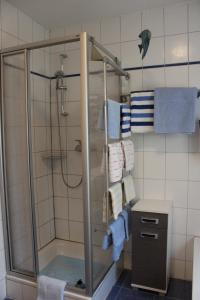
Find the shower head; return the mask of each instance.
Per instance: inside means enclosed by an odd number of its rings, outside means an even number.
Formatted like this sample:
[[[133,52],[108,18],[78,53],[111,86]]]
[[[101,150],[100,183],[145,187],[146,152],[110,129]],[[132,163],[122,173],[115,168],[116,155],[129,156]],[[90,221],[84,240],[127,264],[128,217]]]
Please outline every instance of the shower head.
[[[59,56],[60,60],[60,70],[56,71],[55,73],[55,77],[60,78],[64,77],[64,60],[68,57],[67,54],[63,53],[62,52]]]

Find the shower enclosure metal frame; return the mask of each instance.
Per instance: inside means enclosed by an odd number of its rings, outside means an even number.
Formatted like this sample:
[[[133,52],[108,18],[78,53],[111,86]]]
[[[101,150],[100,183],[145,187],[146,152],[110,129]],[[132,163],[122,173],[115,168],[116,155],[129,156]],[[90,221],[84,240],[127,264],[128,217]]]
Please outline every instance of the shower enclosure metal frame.
[[[122,69],[118,60],[106,49],[93,38],[83,31],[82,33],[72,36],[61,38],[51,39],[46,41],[36,42],[5,49],[1,51],[1,108],[0,153],[0,176],[3,219],[4,221],[4,237],[6,249],[7,273],[19,277],[24,277],[30,280],[36,278],[38,271],[37,246],[36,237],[36,225],[34,213],[34,197],[32,179],[33,168],[31,158],[31,138],[30,125],[31,116],[29,90],[30,88],[29,82],[30,66],[29,54],[30,50],[53,46],[68,43],[80,41],[81,69],[80,75],[81,77],[81,128],[82,150],[83,180],[83,192],[84,214],[84,237],[85,259],[85,269],[86,291],[87,295],[92,296],[94,292],[93,287],[93,267],[92,244],[91,211],[91,202],[90,196],[91,192],[90,179],[90,164],[89,129],[89,74],[89,45],[91,44],[97,47],[105,56],[103,56],[104,70],[104,101],[107,97],[106,84],[106,66],[110,65],[118,75],[128,78],[129,74]],[[27,135],[28,139],[27,150],[29,154],[29,169],[30,191],[32,215],[32,220],[33,248],[35,267],[34,274],[21,274],[15,270],[12,269],[12,254],[9,245],[9,217],[7,208],[8,200],[6,194],[6,183],[5,164],[3,131],[3,113],[2,106],[4,94],[3,93],[3,57],[7,55],[12,55],[16,53],[24,53],[25,57],[26,81],[26,94],[27,116]],[[105,115],[107,118],[107,113],[105,110]]]

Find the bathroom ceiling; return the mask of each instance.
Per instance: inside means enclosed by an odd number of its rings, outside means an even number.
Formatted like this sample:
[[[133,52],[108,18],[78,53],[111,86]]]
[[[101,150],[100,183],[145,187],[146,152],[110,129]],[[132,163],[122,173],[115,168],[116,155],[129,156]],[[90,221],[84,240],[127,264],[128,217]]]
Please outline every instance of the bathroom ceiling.
[[[94,20],[98,18],[105,17],[115,16],[138,10],[159,6],[171,4],[178,2],[185,2],[185,0],[9,0],[9,2],[17,7],[36,21],[42,25],[48,28],[52,28],[62,26],[68,24],[85,22]]]

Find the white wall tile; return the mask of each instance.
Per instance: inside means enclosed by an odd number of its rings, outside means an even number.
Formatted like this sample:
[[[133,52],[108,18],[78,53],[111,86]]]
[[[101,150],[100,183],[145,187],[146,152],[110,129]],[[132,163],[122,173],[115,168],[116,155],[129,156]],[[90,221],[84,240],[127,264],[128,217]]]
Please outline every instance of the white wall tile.
[[[164,179],[165,175],[165,154],[161,152],[144,152],[144,178],[153,179]]]
[[[143,185],[144,187],[143,179],[138,179],[134,178],[134,182],[136,194],[136,199],[142,199],[144,198],[143,191]]]
[[[120,17],[112,17],[114,18],[106,19],[102,19],[101,22],[101,42],[104,44],[108,44],[113,43],[120,42]]]
[[[164,8],[164,12],[165,30],[165,34],[169,35],[172,34],[186,33],[187,31],[188,20],[187,17],[187,5],[185,4],[179,4],[175,5],[167,6]]]
[[[200,45],[200,32],[193,32],[195,33],[190,33],[189,36],[189,60],[192,61],[196,61],[200,60],[200,55],[199,51]]]
[[[137,40],[139,35],[141,31],[141,12],[137,12],[133,14],[122,15],[121,18],[121,40],[122,42],[129,41]]]
[[[144,135],[144,151],[161,152],[165,152],[165,135],[162,135],[151,133]]]
[[[105,48],[108,50],[116,57],[120,60],[121,60],[121,45],[120,43],[116,43],[114,44],[106,44]]]
[[[174,259],[185,260],[186,248],[185,250],[186,244],[186,237],[185,235],[175,234],[173,235],[172,236],[172,258]]]
[[[59,219],[55,219],[56,236],[56,238],[58,238],[68,240],[69,238],[69,226],[68,221]]]
[[[132,90],[130,91],[142,90],[142,70],[136,70],[134,71],[129,71],[130,76],[129,83],[129,91]],[[127,91],[127,89],[125,89],[125,94]]]
[[[6,296],[6,284],[5,280],[1,280],[0,283],[0,299],[4,299]]]
[[[142,13],[142,30],[148,29],[151,31],[152,35],[152,37],[159,36],[163,36],[164,34],[164,13],[163,8],[154,8],[152,9],[144,10]]]
[[[155,87],[164,87],[165,85],[164,73],[164,69],[162,68],[158,68],[156,69],[147,69],[143,70],[143,89],[155,89]]]
[[[189,32],[198,31],[200,31],[200,21],[199,17],[200,13],[200,3],[190,3],[189,6]]]
[[[6,32],[2,31],[1,33],[1,37],[2,41],[1,40],[2,48],[6,48],[11,47],[18,45],[18,39],[14,36],[10,34],[9,34]]]
[[[164,64],[164,37],[155,37],[157,38],[152,38],[150,42],[148,51],[146,55],[143,60],[143,64],[144,66],[149,65],[160,65]]]
[[[200,192],[200,182],[190,181],[189,184],[188,202],[188,208],[195,209],[200,209],[200,196],[199,198]]]
[[[134,173],[134,177],[137,178],[143,178],[143,173],[144,175],[143,168],[143,152],[135,152],[135,160]]]
[[[70,230],[70,239],[73,241],[80,242],[84,242],[84,236],[83,227],[83,223],[81,222],[75,222],[71,221],[69,222]]]
[[[182,34],[180,35],[170,36],[166,36],[165,41],[165,63],[170,64],[170,63],[187,62],[188,60],[188,38],[186,34]]]
[[[189,68],[189,86],[192,87],[197,86],[195,87],[200,88],[200,79],[198,75],[200,71],[200,65],[190,65]]]
[[[132,139],[134,143],[134,150],[137,152],[143,151],[144,147],[144,135],[142,134],[132,134]]]
[[[190,281],[192,281],[193,277],[193,263],[191,262],[186,261],[186,269],[185,276],[185,280]]]
[[[23,299],[22,296],[22,285],[20,283],[9,280],[7,280],[7,297],[13,298],[14,299],[19,300]]]
[[[98,41],[100,41],[100,21],[95,21],[97,22],[91,22],[83,23],[82,26],[82,30],[87,32],[88,34],[92,36]]]
[[[167,180],[166,183],[166,200],[168,200],[173,201],[173,205],[174,207],[187,208],[188,187],[188,185],[187,181]]]
[[[144,182],[144,199],[148,199],[164,200],[165,186],[164,180],[157,180],[145,179]]]
[[[188,178],[188,154],[182,153],[167,153],[166,156],[166,178],[168,179],[183,180],[187,180]]]
[[[200,153],[190,153],[189,156],[189,179],[191,180],[195,180],[193,181],[198,180],[196,181],[200,180],[200,170],[199,166],[200,160]]]
[[[173,233],[175,234],[179,234],[186,235],[187,216],[187,209],[181,208],[173,208]]]
[[[170,270],[172,279],[173,278],[180,279],[184,280],[185,278],[185,261],[181,260],[172,260],[171,263],[171,268]]]
[[[30,286],[26,285],[22,285],[22,290],[23,300],[27,299],[32,300],[36,300],[37,296],[37,288]]]
[[[39,24],[38,23],[33,21],[33,42],[44,40],[45,36],[45,31],[43,27]]]
[[[82,222],[83,220],[83,201],[82,199],[74,198],[69,198],[69,219],[72,221],[77,221]]]
[[[189,209],[188,212],[188,216],[187,233],[188,235],[199,236],[200,234],[200,210],[195,210]]]
[[[166,152],[170,152],[187,153],[188,151],[188,137],[187,135],[179,134],[172,134],[174,135],[167,134],[166,137]]]
[[[186,66],[180,66],[178,67],[169,67],[165,68],[166,88],[167,87],[187,87],[188,85],[188,67]]]
[[[18,16],[19,34],[19,38],[25,42],[32,42],[32,19],[28,16],[23,13],[24,12],[18,11]]]
[[[69,198],[77,198],[81,199],[83,195],[82,194],[82,184],[81,184],[76,188],[68,188],[68,194]],[[73,175],[69,175],[68,178],[68,183],[73,186],[80,182],[81,178],[81,176]]]
[[[7,1],[6,0],[2,0],[1,3],[1,11],[2,25],[2,29],[8,33],[9,33],[17,37],[18,35],[18,12],[17,8],[12,5]]]
[[[54,204],[55,214],[55,218],[60,219],[68,219],[68,199],[60,197],[54,197]]]
[[[140,54],[138,46],[138,41],[134,41],[130,42],[126,42],[121,45],[121,54],[122,64],[123,68],[137,67],[142,65],[141,55]]]
[[[193,261],[193,257],[194,245],[194,236],[192,235],[187,235],[186,246],[186,260],[189,261]]]

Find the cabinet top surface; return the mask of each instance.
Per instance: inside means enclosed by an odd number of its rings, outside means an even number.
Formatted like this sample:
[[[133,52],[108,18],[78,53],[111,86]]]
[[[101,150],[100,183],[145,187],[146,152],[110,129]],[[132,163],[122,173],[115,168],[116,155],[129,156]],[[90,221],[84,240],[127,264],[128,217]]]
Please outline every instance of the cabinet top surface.
[[[163,200],[140,200],[133,206],[132,211],[145,212],[160,213],[165,214],[169,214],[171,211],[172,207],[172,203],[171,201]]]

